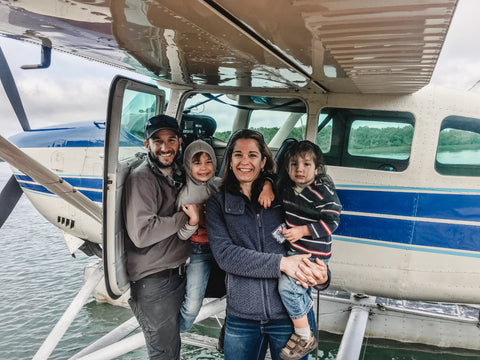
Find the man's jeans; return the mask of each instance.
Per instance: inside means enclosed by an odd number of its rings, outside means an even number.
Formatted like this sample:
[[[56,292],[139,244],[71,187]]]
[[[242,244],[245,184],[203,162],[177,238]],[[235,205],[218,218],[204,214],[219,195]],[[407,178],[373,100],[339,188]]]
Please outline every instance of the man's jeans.
[[[185,292],[185,275],[179,275],[178,270],[167,270],[162,276],[154,277],[147,277],[131,283],[131,297],[129,301],[130,306],[138,321],[143,331],[146,341],[147,349],[150,360],[176,360],[180,358],[180,350],[181,344],[179,332],[179,313]]]
[[[224,349],[224,356],[225,360],[256,360],[265,359],[267,348],[270,347],[270,352],[272,360],[281,360],[279,354],[281,350],[285,346],[293,331],[293,326],[291,320],[287,318],[282,320],[273,320],[266,322],[256,321],[244,319],[227,314],[226,321]],[[310,324],[315,324],[314,314],[311,310],[308,315]],[[313,325],[314,335],[317,328]],[[309,359],[307,355],[301,359]]]
[[[208,244],[194,244],[190,261],[187,267],[187,279],[185,299],[180,310],[180,332],[186,332],[190,330],[201,308],[206,289],[208,282],[213,257]]]

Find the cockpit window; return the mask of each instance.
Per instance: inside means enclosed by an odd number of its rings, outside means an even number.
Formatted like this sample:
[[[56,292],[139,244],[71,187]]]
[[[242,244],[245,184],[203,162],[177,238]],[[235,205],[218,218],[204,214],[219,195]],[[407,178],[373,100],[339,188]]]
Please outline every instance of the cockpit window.
[[[214,148],[220,153],[221,149],[225,147],[231,134],[238,129],[247,128],[259,131],[263,134],[266,142],[274,153],[276,152],[286,138],[291,137],[300,140],[304,138],[306,123],[306,106],[301,100],[294,98],[261,97],[244,95],[214,94],[195,94],[187,99],[183,113],[186,119],[184,128],[188,125],[187,131],[196,131],[196,127],[203,128],[204,120],[208,118],[209,123],[214,122],[214,132],[211,140],[215,144]],[[192,124],[197,117],[197,124]]]

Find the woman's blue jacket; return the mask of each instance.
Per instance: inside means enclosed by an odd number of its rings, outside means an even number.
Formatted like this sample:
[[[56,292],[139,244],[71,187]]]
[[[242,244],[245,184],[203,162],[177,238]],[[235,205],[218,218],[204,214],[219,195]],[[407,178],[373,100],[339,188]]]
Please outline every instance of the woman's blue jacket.
[[[219,265],[227,274],[226,280],[227,296],[227,313],[246,319],[262,321],[289,318],[281,301],[277,288],[280,275],[280,263],[282,256],[286,254],[284,246],[278,243],[271,234],[282,222],[282,214],[280,205],[276,204],[267,209],[263,209],[258,203],[251,203],[245,196],[232,194],[228,192],[221,192],[211,196],[207,202],[206,209],[207,232],[212,252]]]

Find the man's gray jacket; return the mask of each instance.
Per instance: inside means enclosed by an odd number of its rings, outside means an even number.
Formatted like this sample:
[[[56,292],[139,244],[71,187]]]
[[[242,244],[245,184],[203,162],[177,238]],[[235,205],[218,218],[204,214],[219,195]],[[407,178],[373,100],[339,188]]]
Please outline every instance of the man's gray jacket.
[[[125,185],[124,194],[124,218],[129,239],[126,240],[127,268],[130,280],[135,281],[157,272],[168,269],[175,268],[184,263],[190,255],[191,249],[190,242],[178,239],[177,232],[185,223],[188,219],[184,212],[176,212],[175,203],[180,185],[181,171],[175,164],[173,168],[173,178],[166,175],[148,158],[129,175]]]

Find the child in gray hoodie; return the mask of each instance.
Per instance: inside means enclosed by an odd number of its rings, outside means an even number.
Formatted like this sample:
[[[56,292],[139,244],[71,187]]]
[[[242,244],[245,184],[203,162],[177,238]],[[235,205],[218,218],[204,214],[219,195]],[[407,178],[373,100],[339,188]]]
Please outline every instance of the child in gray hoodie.
[[[196,140],[189,144],[184,152],[183,161],[186,178],[186,183],[180,191],[176,203],[177,209],[182,210],[189,216],[189,220],[177,233],[179,238],[183,240],[190,240],[192,244],[192,254],[186,271],[187,281],[185,298],[180,310],[180,332],[187,332],[192,326],[201,308],[207,286],[213,259],[207,236],[203,207],[209,196],[219,190],[221,178],[214,176],[216,167],[216,158],[213,148],[203,140]],[[266,181],[259,197],[260,204],[268,207],[274,198],[273,190],[270,182]],[[202,207],[199,212],[200,203]]]

